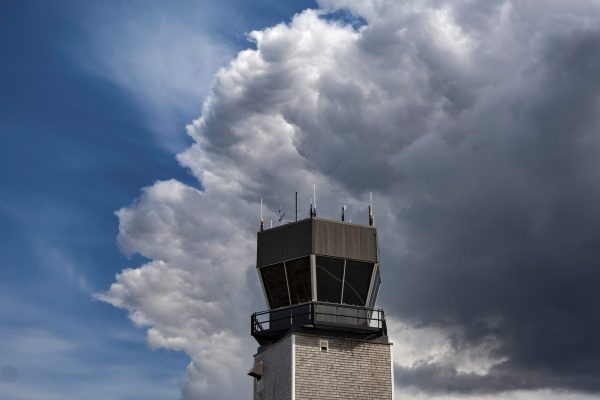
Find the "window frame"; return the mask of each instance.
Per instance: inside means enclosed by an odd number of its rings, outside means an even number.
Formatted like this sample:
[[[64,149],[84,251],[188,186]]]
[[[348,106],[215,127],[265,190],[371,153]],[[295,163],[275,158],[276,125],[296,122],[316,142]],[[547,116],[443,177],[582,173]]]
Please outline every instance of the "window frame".
[[[269,310],[275,310],[298,305],[310,303],[311,301],[315,301],[315,292],[316,288],[315,277],[313,273],[313,264],[314,254],[307,256],[298,257],[257,267],[257,271],[266,305]],[[309,258],[310,285],[311,289],[311,300],[295,304],[292,304],[289,282],[286,263],[305,258]],[[288,304],[284,306],[276,308],[272,308],[269,300],[261,269],[273,266],[282,263],[284,272],[285,279],[288,296]]]
[[[371,308],[375,306],[376,299],[373,299],[374,291],[377,284],[381,285],[381,275],[379,263],[340,257],[312,253],[307,256],[298,257],[258,267],[257,270],[265,302],[269,310],[274,310],[315,302],[334,304],[350,305],[343,302],[344,296],[344,289],[346,285],[346,269],[348,260],[372,265],[372,270],[366,300],[364,307]],[[317,262],[316,261],[317,257],[329,258],[343,261],[342,268],[342,274],[340,295],[339,302],[332,302],[319,299],[318,294]],[[291,295],[287,267],[287,263],[304,258],[309,258],[309,271],[311,294],[311,299],[305,302],[301,302],[293,305]],[[272,309],[269,299],[262,272],[262,268],[270,267],[277,264],[282,264],[284,272],[286,286],[288,297],[288,304],[284,306]]]

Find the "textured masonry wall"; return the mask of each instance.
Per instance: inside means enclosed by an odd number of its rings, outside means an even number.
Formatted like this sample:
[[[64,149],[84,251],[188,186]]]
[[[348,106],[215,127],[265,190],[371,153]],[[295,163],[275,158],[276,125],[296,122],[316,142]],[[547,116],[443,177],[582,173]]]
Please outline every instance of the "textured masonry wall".
[[[320,337],[296,335],[295,358],[296,363],[295,400],[392,400],[391,363],[391,345],[386,343],[366,342],[344,339],[322,337],[328,341],[329,347],[328,352],[321,352],[319,343]]]
[[[255,363],[263,361],[263,377],[259,380],[255,379],[254,386],[254,400],[292,400],[292,378],[291,374],[292,370],[292,337],[288,336],[280,341],[268,347],[254,357]]]

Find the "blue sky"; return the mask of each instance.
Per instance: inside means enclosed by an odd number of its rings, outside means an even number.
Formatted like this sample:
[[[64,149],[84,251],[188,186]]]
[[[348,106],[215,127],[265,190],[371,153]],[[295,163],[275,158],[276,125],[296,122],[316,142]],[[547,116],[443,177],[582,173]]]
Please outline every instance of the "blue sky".
[[[199,183],[179,165],[173,156],[191,142],[185,133],[185,125],[197,117],[213,73],[228,57],[251,45],[244,33],[285,20],[312,3],[267,1],[179,2],[64,1],[60,2],[11,1],[0,4],[0,160],[0,366],[6,379],[0,379],[0,399],[62,398],[115,399],[170,399],[179,397],[178,382],[182,379],[188,358],[181,353],[149,349],[145,342],[145,331],[132,326],[124,311],[94,300],[92,295],[109,287],[118,271],[142,261],[139,255],[127,260],[116,244],[118,221],[113,212],[133,202],[141,189],[157,180],[174,178],[198,187]],[[222,49],[217,60],[207,60],[194,83],[199,88],[188,92],[175,87],[170,94],[186,100],[172,109],[162,98],[152,102],[146,99],[147,88],[153,89],[153,79],[131,81],[114,75],[121,67],[124,75],[142,74],[137,65],[112,63],[129,51],[134,59],[137,55],[131,47],[143,32],[154,32],[165,18],[178,22],[177,28],[210,43],[213,39]],[[169,51],[159,32],[154,43],[144,43],[145,51],[158,53]],[[168,82],[169,65],[154,78]],[[156,108],[169,108],[158,116]]]

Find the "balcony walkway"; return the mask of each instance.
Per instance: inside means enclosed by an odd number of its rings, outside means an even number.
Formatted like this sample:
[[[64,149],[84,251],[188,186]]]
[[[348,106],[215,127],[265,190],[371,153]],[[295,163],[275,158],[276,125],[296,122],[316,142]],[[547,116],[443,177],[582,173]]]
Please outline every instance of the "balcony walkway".
[[[387,329],[383,310],[364,307],[341,304],[318,302],[310,302],[287,307],[254,313],[251,317],[251,335],[262,345],[274,341],[289,332],[298,331],[307,331],[316,329],[351,333],[353,337],[369,339],[387,336]]]

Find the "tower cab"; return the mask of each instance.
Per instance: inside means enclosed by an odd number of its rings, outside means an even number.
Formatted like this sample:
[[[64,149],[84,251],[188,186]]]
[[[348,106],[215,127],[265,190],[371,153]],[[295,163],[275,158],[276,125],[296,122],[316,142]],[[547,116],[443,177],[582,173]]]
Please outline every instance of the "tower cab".
[[[251,334],[262,345],[270,344],[293,332],[338,335],[348,338],[388,340],[383,310],[374,308],[381,281],[380,276],[377,232],[374,226],[312,217],[258,232],[257,245],[257,269],[268,310],[255,313],[251,316]]]

